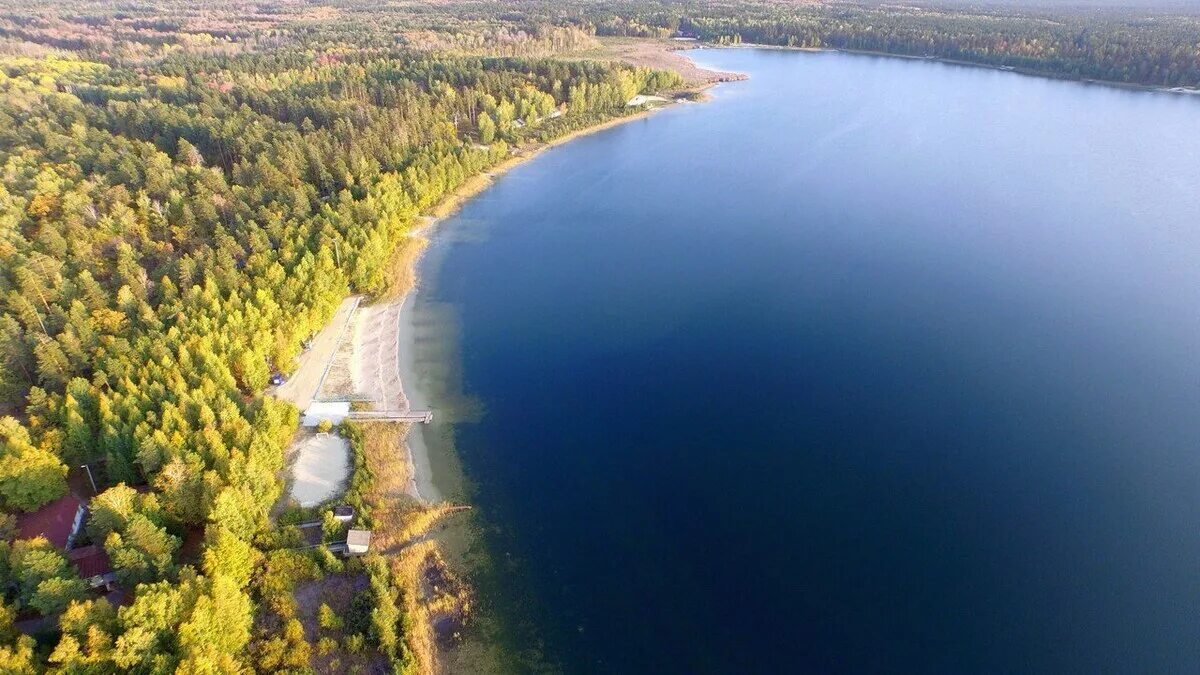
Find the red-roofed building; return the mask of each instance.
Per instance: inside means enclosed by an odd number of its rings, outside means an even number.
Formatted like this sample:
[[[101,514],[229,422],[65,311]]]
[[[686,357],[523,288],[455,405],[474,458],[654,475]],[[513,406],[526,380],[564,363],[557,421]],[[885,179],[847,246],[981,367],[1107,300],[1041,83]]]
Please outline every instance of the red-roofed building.
[[[115,581],[115,575],[112,570],[110,561],[104,549],[96,545],[90,545],[69,551],[68,556],[69,561],[77,570],[80,578],[89,583],[92,588],[98,588],[104,586],[111,586]]]
[[[36,511],[19,516],[17,520],[18,539],[32,539],[40,536],[45,538],[58,549],[65,550],[69,549],[83,523],[85,503],[73,495],[69,495],[48,504]]]

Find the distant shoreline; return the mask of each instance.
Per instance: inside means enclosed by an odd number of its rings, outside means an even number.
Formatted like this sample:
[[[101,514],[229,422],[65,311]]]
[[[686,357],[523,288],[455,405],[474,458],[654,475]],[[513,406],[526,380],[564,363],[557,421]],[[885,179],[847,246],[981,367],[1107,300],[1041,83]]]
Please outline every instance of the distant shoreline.
[[[729,45],[707,42],[699,42],[705,47],[717,49],[760,49],[817,53],[841,53],[940,63],[1007,72],[1033,77],[1070,82],[1106,86],[1130,90],[1185,95],[1200,95],[1200,88],[1172,87],[1157,85],[1149,85],[1073,76],[1013,66],[1004,66],[936,56],[922,56],[885,52],[881,51],[823,47],[800,47],[754,43],[742,43]]]

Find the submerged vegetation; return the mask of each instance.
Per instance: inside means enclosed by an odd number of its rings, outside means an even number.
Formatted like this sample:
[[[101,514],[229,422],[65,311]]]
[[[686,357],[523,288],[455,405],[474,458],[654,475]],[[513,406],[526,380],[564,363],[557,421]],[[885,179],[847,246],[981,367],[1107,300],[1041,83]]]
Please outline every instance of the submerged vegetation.
[[[305,544],[295,524],[272,522],[286,447],[298,424],[298,410],[262,394],[273,374],[290,372],[305,344],[350,292],[391,296],[411,282],[410,264],[420,245],[401,243],[418,218],[528,144],[543,143],[630,113],[625,103],[636,94],[680,89],[679,75],[617,63],[555,58],[597,46],[596,35],[667,37],[681,32],[707,40],[875,50],[1018,67],[1050,74],[1172,86],[1200,84],[1200,25],[1190,16],[1155,22],[1122,15],[1022,14],[767,3],[581,2],[459,3],[386,7],[354,2],[327,5],[163,2],[124,6],[77,0],[51,7],[23,0],[0,3],[0,369],[0,523],[11,536],[17,515],[35,512],[72,494],[91,501],[76,547],[97,546],[110,561],[118,593],[102,600],[58,543],[7,536],[1,544],[0,672],[304,672],[308,670],[433,669],[434,619],[457,626],[469,610],[468,594],[424,535],[450,509],[397,508],[410,477],[395,450],[400,431],[376,426],[347,427],[356,466],[346,499],[361,525],[374,525],[381,553],[347,563]],[[339,605],[331,588],[358,589]],[[345,533],[327,522],[327,541]]]

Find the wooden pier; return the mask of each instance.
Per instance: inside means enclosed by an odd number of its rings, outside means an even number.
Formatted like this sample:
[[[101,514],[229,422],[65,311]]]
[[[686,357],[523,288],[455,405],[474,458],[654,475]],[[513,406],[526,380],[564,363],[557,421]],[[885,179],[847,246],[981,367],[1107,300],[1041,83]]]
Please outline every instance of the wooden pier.
[[[390,422],[404,422],[428,424],[433,421],[433,411],[350,411],[349,418],[353,420]]]

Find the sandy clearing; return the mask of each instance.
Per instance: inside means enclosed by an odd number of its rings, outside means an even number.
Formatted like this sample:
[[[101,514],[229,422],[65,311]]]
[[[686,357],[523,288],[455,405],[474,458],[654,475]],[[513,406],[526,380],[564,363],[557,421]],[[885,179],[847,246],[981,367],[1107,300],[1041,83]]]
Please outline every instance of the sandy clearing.
[[[345,485],[350,473],[350,448],[347,439],[332,433],[303,433],[297,437],[295,459],[292,469],[293,479],[290,492],[292,498],[304,507],[314,506],[339,494]]]
[[[684,55],[686,51],[697,48],[696,43],[674,41],[666,39],[606,37],[600,39],[601,49],[581,53],[577,56],[586,58],[616,60],[635,66],[674,71],[682,77],[686,86],[690,88],[701,87],[721,82],[747,79],[744,74],[711,70],[699,66]]]

